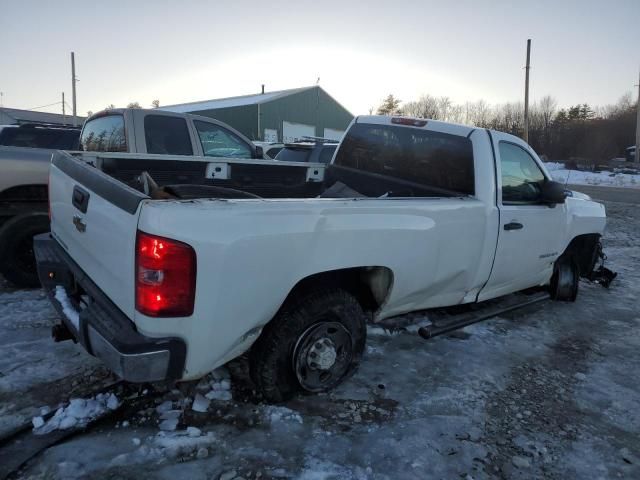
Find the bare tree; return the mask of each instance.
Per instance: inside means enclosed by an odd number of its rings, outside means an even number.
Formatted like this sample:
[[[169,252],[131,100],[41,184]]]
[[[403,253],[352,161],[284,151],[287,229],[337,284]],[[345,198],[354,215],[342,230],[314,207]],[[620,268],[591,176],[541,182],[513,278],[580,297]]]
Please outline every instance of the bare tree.
[[[545,130],[548,129],[551,123],[557,112],[557,100],[549,95],[546,95],[539,100],[536,105],[536,109],[541,113],[543,124]]]
[[[434,119],[440,119],[439,114],[438,101],[436,98],[429,95],[423,95],[419,100],[406,103],[402,110],[405,115],[421,118]]]
[[[465,107],[459,104],[455,104],[450,107],[448,117],[448,121],[455,123],[465,123]]]
[[[139,102],[129,102],[131,103],[127,104],[127,108],[137,108],[137,109],[141,108]]]
[[[158,108],[160,107],[160,103],[159,99],[154,99],[151,103],[152,108]]]
[[[467,102],[465,110],[466,123],[483,128],[488,128],[491,126],[492,120],[491,110],[488,104],[483,100],[479,100],[479,101],[472,103]]]
[[[439,118],[445,121],[449,121],[449,111],[452,106],[452,102],[450,98],[445,96],[443,96],[438,99],[438,104]]]

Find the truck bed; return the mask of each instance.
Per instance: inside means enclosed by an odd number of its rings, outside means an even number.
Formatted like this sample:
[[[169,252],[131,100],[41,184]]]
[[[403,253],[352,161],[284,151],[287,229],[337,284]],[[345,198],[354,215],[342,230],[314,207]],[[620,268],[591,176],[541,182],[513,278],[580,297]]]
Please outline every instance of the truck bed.
[[[84,161],[96,167],[113,178],[141,191],[142,185],[139,180],[142,173],[146,171],[159,187],[174,185],[215,186],[242,191],[264,198],[305,198],[314,197],[321,194],[325,168],[324,164],[303,163],[253,159],[239,159],[207,157],[117,153],[99,153],[83,152],[74,154]]]

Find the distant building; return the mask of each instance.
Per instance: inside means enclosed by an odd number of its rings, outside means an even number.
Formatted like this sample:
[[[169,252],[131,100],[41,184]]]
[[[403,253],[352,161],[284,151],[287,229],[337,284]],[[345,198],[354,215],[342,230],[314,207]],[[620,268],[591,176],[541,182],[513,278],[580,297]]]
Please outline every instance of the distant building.
[[[353,118],[352,114],[334,99],[319,86],[314,86],[285,90],[256,94],[159,107],[163,110],[182,113],[190,113],[210,117],[227,123],[253,140],[276,142],[290,142],[305,136],[314,136],[335,139],[340,139],[346,128]]]
[[[7,125],[31,123],[40,123],[66,125],[72,125],[73,121],[72,116],[53,113],[0,107],[0,125]],[[77,124],[81,126],[85,118],[85,117],[77,117]]]

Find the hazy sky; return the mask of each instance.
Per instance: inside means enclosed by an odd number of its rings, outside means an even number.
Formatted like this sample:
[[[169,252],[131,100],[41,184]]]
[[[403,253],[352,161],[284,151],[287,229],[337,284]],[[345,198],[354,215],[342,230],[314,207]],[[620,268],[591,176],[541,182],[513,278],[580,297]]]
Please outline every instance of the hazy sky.
[[[31,108],[59,101],[62,90],[71,99],[69,51],[76,51],[78,114],[99,110],[112,103],[119,107],[134,100],[147,107],[155,97],[164,105],[258,92],[264,82],[267,91],[311,85],[320,77],[320,85],[354,114],[364,114],[390,92],[407,101],[425,94],[446,95],[456,102],[484,99],[492,103],[522,100],[526,38],[532,38],[531,99],[551,94],[563,105],[586,102],[596,105],[613,103],[637,83],[640,64],[640,0],[526,1],[433,1],[323,0],[286,2],[277,0],[249,1],[63,1],[0,0],[0,86],[6,107]],[[41,110],[59,111],[59,105]]]

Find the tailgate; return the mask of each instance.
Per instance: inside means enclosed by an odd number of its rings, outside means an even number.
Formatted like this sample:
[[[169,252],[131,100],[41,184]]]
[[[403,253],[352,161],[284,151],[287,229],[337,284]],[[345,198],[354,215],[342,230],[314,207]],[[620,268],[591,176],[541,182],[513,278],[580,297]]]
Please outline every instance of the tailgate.
[[[49,191],[51,215],[51,230],[54,237],[76,263],[91,279],[105,295],[121,309],[130,319],[134,318],[135,301],[134,294],[134,260],[136,235],[140,202],[147,196],[110,177],[96,168],[64,152],[56,152],[53,156],[49,180]]]

